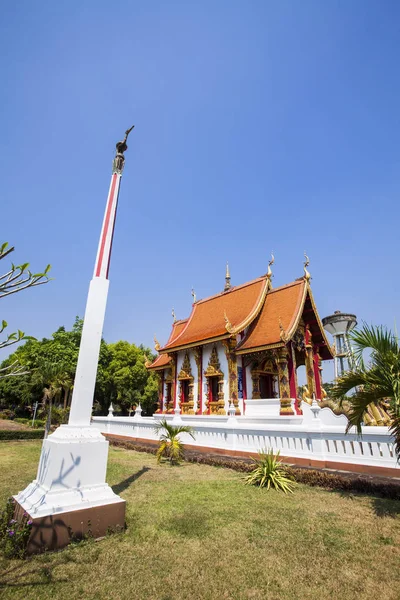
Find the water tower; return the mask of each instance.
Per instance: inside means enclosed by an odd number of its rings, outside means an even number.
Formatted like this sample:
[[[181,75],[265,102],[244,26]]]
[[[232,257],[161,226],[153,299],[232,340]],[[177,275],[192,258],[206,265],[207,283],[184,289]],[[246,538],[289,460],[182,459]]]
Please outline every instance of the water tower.
[[[335,311],[335,313],[322,319],[322,322],[325,329],[333,336],[336,354],[335,357],[334,362],[335,380],[347,370],[354,368],[354,360],[350,346],[348,334],[357,324],[356,316],[352,314],[343,313],[339,311]]]

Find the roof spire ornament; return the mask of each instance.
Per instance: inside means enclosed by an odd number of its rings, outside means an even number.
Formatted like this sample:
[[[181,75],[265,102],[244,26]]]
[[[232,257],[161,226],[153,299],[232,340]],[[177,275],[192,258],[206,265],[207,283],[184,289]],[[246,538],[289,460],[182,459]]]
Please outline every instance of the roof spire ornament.
[[[156,335],[154,335],[154,341],[155,345],[154,347],[157,352],[160,350],[161,346],[156,337]]]
[[[173,323],[176,323],[177,319],[176,320],[176,315],[173,307],[172,310]]]
[[[266,276],[268,280],[271,280],[272,276],[273,276],[271,268],[272,264],[273,265],[275,260],[274,255],[275,254],[271,253],[271,259],[268,264],[268,269],[267,274]]]
[[[304,256],[306,260],[305,259],[304,266],[304,278],[308,283],[311,278],[311,276],[307,269],[310,263],[309,257],[307,256],[306,252],[304,252]]]
[[[193,303],[196,303],[197,297],[196,299],[196,294],[193,287],[192,286],[191,294],[193,299]]]
[[[226,268],[225,283],[224,292],[229,291],[227,290],[231,289],[231,279],[228,261],[226,264]]]

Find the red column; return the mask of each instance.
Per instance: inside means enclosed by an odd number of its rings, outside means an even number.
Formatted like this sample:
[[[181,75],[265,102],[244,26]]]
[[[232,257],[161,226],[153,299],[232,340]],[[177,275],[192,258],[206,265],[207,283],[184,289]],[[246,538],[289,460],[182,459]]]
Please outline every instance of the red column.
[[[322,389],[319,367],[319,361],[318,346],[314,346],[313,351],[313,366],[315,383],[316,391],[316,399],[321,400],[321,391],[322,393],[321,387]]]
[[[288,364],[289,378],[290,392],[291,398],[295,398],[295,408],[296,414],[300,415],[303,414],[301,409],[299,405],[299,401],[297,397],[297,388],[296,367],[293,347],[291,342],[288,347],[289,353]]]
[[[198,360],[199,361],[198,368],[198,390],[197,394],[198,402],[198,408],[196,414],[201,415],[203,411],[203,348],[199,346],[198,353],[199,351]]]
[[[174,396],[173,400],[174,404],[174,409],[176,408],[177,402],[177,378],[178,374],[177,369],[178,358],[178,354],[176,353],[174,357],[175,365],[175,367],[174,372],[175,370],[174,377]]]

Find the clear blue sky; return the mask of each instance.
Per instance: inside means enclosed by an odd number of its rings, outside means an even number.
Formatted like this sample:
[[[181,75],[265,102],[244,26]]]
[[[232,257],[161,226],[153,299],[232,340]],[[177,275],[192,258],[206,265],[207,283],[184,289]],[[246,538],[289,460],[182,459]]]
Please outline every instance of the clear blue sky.
[[[36,337],[49,336],[59,325],[71,326],[75,315],[83,315],[108,189],[115,143],[134,122],[122,183],[110,275],[111,283],[104,335],[109,342],[121,339],[151,345],[154,333],[164,343],[170,331],[172,306],[180,319],[190,314],[192,284],[199,299],[223,289],[225,264],[229,260],[233,284],[243,283],[266,272],[270,251],[275,251],[275,287],[302,275],[303,250],[310,254],[313,291],[321,317],[338,309],[356,313],[360,320],[392,326],[399,312],[400,78],[400,4],[395,0],[337,0],[156,2],[110,1],[35,2],[27,1],[3,3],[0,28],[1,92],[1,238],[15,245],[14,262],[30,261],[35,271],[51,262],[54,280],[48,285],[2,300],[0,317]]]

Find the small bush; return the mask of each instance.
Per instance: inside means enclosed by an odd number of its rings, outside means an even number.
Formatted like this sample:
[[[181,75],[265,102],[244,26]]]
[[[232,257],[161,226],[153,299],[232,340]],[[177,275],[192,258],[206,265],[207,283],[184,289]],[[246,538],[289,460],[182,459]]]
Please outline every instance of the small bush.
[[[42,419],[35,419],[34,423],[33,424],[33,428],[37,429],[38,428],[45,428],[46,421]]]
[[[7,501],[5,509],[0,513],[0,546],[6,558],[24,558],[32,527],[32,521],[26,513],[24,513],[22,519],[18,520],[14,519],[15,511],[15,502],[12,497]]]
[[[168,423],[166,419],[162,419],[154,428],[156,433],[160,433],[159,446],[156,454],[158,463],[160,463],[162,459],[168,460],[171,465],[179,464],[184,458],[184,446],[178,437],[182,433],[188,433],[194,440],[194,431],[192,427],[183,425],[177,426]]]
[[[15,412],[11,410],[7,409],[5,409],[0,412],[0,419],[6,420],[11,419],[12,421],[15,417]]]
[[[26,430],[0,430],[0,441],[9,440],[17,440],[38,439],[43,439],[44,435],[44,429],[28,429]]]
[[[31,420],[27,418],[16,418],[15,417],[14,422],[22,424],[30,424]]]
[[[272,449],[268,451],[259,451],[259,459],[252,459],[255,464],[255,468],[246,476],[245,480],[246,484],[258,486],[262,488],[266,487],[268,491],[272,488],[285,493],[292,493],[296,484],[290,476],[288,476],[287,469],[278,459],[279,455],[279,450],[275,455]]]

